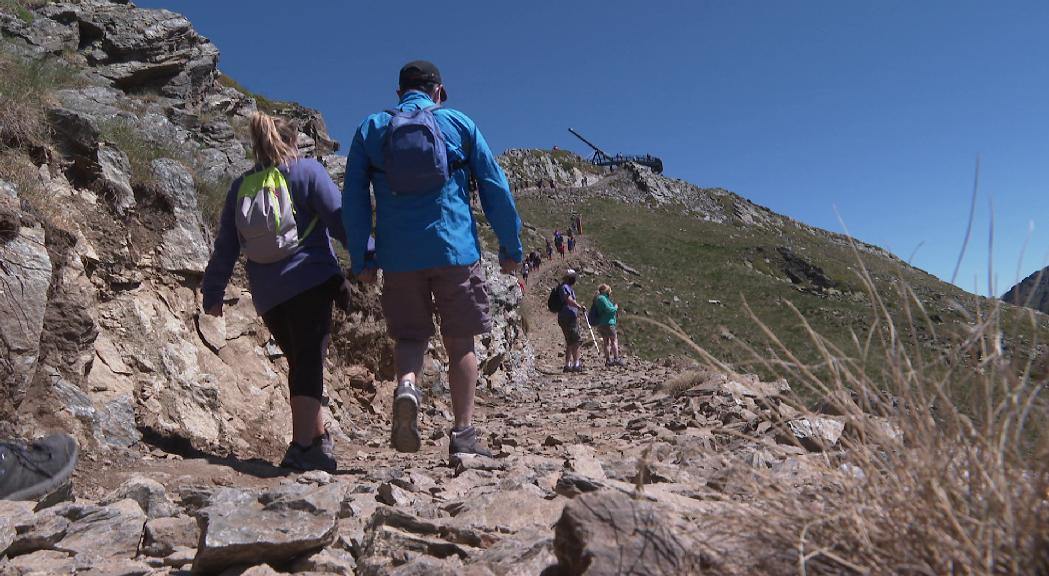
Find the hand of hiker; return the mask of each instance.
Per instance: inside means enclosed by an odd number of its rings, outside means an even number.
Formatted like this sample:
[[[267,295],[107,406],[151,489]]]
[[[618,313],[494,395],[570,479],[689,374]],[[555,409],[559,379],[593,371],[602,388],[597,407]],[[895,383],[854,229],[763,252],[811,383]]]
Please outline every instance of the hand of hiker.
[[[363,283],[367,284],[371,284],[375,283],[377,276],[376,269],[372,268],[366,268],[360,273],[356,276],[357,280]]]
[[[518,263],[510,258],[500,259],[500,269],[503,274],[511,274],[515,272],[518,267]]]
[[[216,304],[210,308],[204,311],[208,315],[216,317],[223,317],[223,305],[220,301],[220,303]]]

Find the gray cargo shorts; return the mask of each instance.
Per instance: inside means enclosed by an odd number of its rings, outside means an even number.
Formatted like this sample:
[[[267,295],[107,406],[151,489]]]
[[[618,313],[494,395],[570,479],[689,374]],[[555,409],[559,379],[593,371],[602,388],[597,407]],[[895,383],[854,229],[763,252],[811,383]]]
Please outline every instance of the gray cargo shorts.
[[[472,265],[439,267],[407,272],[384,272],[381,303],[389,335],[396,340],[427,340],[435,334],[433,318],[435,311],[444,337],[469,337],[489,332],[492,327],[489,300],[485,285],[485,274],[479,260]]]

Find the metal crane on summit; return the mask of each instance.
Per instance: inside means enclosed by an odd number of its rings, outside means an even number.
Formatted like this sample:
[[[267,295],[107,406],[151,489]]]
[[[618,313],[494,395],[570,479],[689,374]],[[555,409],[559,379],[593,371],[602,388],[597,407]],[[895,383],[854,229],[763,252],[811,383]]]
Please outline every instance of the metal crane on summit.
[[[592,143],[572,128],[567,128],[570,132],[594,150],[594,154],[591,158],[590,162],[595,165],[600,166],[618,166],[630,162],[646,166],[650,168],[657,173],[662,173],[663,169],[663,164],[660,158],[648,154],[642,155],[627,155],[617,154],[614,156],[608,154]]]

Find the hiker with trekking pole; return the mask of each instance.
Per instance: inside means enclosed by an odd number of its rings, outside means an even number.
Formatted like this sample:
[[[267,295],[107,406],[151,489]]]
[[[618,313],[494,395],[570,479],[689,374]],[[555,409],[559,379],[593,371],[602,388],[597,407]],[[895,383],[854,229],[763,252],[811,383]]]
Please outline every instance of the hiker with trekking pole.
[[[577,272],[572,269],[567,269],[560,283],[552,290],[548,299],[548,309],[558,315],[557,320],[565,339],[565,363],[562,372],[569,373],[580,373],[584,371],[581,363],[580,354],[582,339],[579,329],[578,317],[581,312],[585,313],[586,307],[578,303],[573,287],[577,279]]]

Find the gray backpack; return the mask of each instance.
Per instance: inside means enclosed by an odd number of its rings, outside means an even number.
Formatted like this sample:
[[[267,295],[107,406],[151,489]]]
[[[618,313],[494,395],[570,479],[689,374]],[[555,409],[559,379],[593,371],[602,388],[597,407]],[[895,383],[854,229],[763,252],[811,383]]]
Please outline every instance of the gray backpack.
[[[253,262],[267,264],[281,261],[298,251],[302,242],[310,234],[317,223],[318,217],[314,218],[300,237],[290,190],[284,175],[275,167],[269,167],[244,176],[237,194],[235,220],[241,248],[247,259]]]
[[[436,105],[416,110],[404,111],[397,109],[385,110],[392,116],[386,130],[383,146],[384,165],[381,170],[385,173],[391,192],[395,195],[410,195],[431,193],[439,190],[450,179],[452,174],[468,165],[468,159],[450,163],[446,144],[434,113],[441,105]],[[464,150],[465,156],[469,158],[469,152]]]

